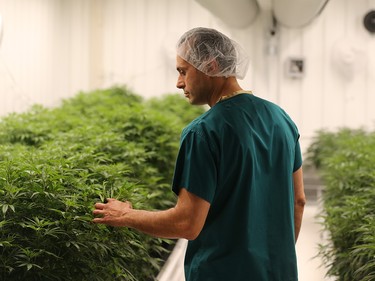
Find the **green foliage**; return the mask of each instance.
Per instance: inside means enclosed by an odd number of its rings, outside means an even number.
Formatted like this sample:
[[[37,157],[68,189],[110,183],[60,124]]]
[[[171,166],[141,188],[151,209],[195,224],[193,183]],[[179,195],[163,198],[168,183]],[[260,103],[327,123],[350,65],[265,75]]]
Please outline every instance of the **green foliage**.
[[[324,264],[329,265],[329,274],[343,281],[365,281],[375,280],[375,169],[375,134],[359,130],[342,129],[335,133],[323,131],[318,133],[316,138],[308,150],[308,159],[318,167],[323,176],[326,188],[323,197],[324,210],[322,215],[325,228],[330,233],[330,241],[325,245],[321,245],[320,254],[324,260]]]
[[[175,197],[169,188],[181,129],[194,117],[203,112],[202,108],[191,111],[186,107],[187,103],[177,96],[167,96],[159,100],[145,101],[121,87],[81,94],[64,102],[60,107],[52,109],[35,106],[28,112],[10,115],[0,120],[0,280],[132,280],[152,280],[158,271],[169,244],[174,241],[152,238],[127,228],[113,228],[91,223],[93,204],[109,197],[130,200],[135,208],[152,209],[167,208],[175,204]],[[186,110],[179,112],[171,110],[174,106]]]
[[[181,102],[182,99],[181,94],[170,94],[164,96],[161,98],[156,98],[150,99],[147,103],[147,107],[151,108],[157,112],[164,114],[165,112],[169,114],[169,117],[174,119],[174,121],[179,123],[186,124],[190,123],[192,120],[204,112],[204,108],[196,106],[192,106],[187,102]]]

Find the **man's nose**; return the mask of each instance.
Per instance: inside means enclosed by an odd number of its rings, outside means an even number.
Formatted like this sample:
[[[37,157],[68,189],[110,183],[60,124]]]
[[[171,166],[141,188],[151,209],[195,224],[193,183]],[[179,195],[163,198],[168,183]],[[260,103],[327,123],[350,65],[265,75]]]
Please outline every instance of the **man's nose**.
[[[182,89],[186,86],[185,85],[182,79],[180,78],[178,78],[176,85],[176,86],[178,89]]]

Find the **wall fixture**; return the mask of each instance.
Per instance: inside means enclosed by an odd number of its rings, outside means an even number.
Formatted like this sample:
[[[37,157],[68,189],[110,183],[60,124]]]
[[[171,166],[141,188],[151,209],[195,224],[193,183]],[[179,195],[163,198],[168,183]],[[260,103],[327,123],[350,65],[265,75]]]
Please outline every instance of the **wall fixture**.
[[[372,10],[366,14],[364,18],[364,22],[363,22],[365,27],[370,33],[374,34],[375,32],[375,10]]]
[[[266,35],[267,35],[266,50],[266,54],[270,56],[274,56],[277,55],[278,52],[279,38],[278,26],[276,18],[272,15],[271,21],[271,25]]]
[[[287,59],[286,64],[286,76],[290,78],[296,79],[300,79],[304,76],[305,72],[305,62],[304,58],[298,57],[291,57]]]
[[[349,82],[357,76],[361,72],[366,68],[366,60],[367,62],[366,54],[365,45],[361,38],[356,36],[345,36],[340,38],[333,44],[332,49],[332,60],[333,66],[336,71],[346,83]]]

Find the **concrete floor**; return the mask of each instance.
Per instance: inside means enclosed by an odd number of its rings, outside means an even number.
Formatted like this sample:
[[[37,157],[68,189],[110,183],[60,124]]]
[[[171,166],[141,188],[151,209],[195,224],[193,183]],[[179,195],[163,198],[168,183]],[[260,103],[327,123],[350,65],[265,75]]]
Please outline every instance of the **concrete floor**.
[[[322,260],[318,257],[316,257],[318,253],[318,247],[319,243],[323,243],[323,236],[321,232],[321,226],[318,218],[316,218],[319,212],[319,206],[316,204],[312,204],[305,207],[304,214],[301,231],[299,238],[296,245],[297,256],[298,260],[299,280],[304,281],[327,281],[332,279],[325,277],[326,273],[326,270],[322,264]]]
[[[307,204],[305,208],[301,231],[296,247],[297,252],[299,276],[299,281],[331,281],[334,280],[326,277],[325,278],[326,270],[322,265],[321,259],[316,256],[318,252],[318,244],[323,242],[323,236],[321,233],[321,226],[316,216],[319,212],[319,206],[317,203]],[[186,240],[179,240],[169,259],[157,278],[158,281],[184,281],[183,265],[184,255],[186,247]]]

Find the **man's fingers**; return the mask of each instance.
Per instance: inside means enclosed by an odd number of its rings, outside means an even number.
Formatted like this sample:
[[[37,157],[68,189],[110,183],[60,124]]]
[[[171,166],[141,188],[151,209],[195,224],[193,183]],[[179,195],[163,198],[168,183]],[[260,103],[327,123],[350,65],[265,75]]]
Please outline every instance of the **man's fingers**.
[[[103,218],[95,218],[91,221],[94,223],[103,223]]]
[[[100,215],[104,214],[104,211],[100,209],[95,209],[97,210],[93,210],[93,214],[96,215]]]
[[[97,203],[93,206],[97,209],[101,209],[100,210],[104,209],[104,206],[107,204],[103,203]]]
[[[95,208],[102,209],[103,209],[106,204],[110,202],[114,201],[117,199],[110,198],[106,198],[105,200],[104,198],[104,203],[97,203],[95,204]]]

